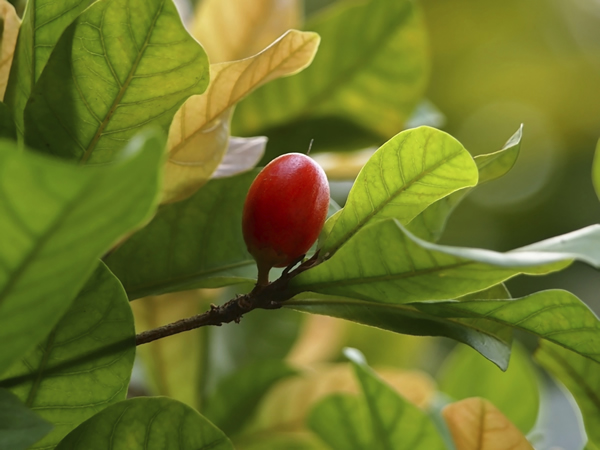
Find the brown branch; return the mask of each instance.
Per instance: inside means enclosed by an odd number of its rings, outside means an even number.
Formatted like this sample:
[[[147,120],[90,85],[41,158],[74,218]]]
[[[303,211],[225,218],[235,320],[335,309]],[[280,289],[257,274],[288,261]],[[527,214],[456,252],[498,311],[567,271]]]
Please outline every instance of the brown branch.
[[[283,302],[293,297],[296,293],[288,289],[288,283],[292,278],[318,264],[318,252],[312,257],[305,261],[295,269],[291,270],[299,261],[295,262],[286,268],[279,279],[265,286],[258,285],[248,294],[240,295],[220,306],[212,305],[209,311],[190,317],[153,329],[141,333],[136,336],[136,345],[141,345],[162,338],[208,325],[219,326],[224,323],[234,322],[239,323],[243,315],[255,309],[277,309],[281,307]]]

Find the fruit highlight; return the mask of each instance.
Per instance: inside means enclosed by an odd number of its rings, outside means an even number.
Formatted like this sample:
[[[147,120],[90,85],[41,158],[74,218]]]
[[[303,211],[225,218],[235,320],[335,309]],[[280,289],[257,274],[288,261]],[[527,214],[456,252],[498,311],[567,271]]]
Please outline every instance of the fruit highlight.
[[[329,203],[329,187],[325,173],[321,167],[308,156],[298,153],[291,153],[280,156],[269,163],[258,175],[250,187],[244,206],[242,226],[243,234],[248,250],[256,261],[258,268],[258,278],[257,285],[262,286],[267,285],[269,272],[272,267],[285,267],[296,261],[306,253],[317,239],[326,219]]]

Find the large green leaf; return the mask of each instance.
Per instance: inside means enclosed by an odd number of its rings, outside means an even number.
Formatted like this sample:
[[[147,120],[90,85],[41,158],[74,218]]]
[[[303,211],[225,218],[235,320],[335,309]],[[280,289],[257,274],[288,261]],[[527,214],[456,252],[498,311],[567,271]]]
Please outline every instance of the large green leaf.
[[[4,101],[10,106],[14,116],[19,136],[22,137],[24,132],[24,109],[33,89],[49,58],[52,51],[63,32],[82,11],[90,4],[90,0],[63,0],[49,3],[39,0],[28,0],[20,29]]]
[[[457,346],[444,363],[438,376],[439,390],[449,395],[455,400],[461,400],[472,397],[482,397],[488,399],[524,433],[529,432],[537,420],[540,398],[537,376],[529,356],[520,345],[514,345],[510,364],[506,372],[502,372],[496,367],[483,359],[479,354],[464,346]]]
[[[52,429],[52,425],[40,418],[22,403],[15,395],[4,389],[0,389],[0,449],[25,450],[44,436]]]
[[[356,376],[360,383],[370,413],[371,425],[371,443],[367,448],[374,449],[399,450],[433,450],[446,448],[443,441],[431,419],[422,411],[401,397],[395,390],[380,379],[367,365],[361,353],[354,349],[347,349],[345,353],[352,363]]]
[[[25,142],[34,148],[85,163],[104,163],[113,159],[117,151],[142,127],[148,124],[159,126],[166,132],[176,111],[190,95],[203,93],[207,86],[209,73],[207,56],[202,48],[186,31],[172,0],[106,0],[96,2],[76,19],[64,32],[37,83],[25,111]]]
[[[131,142],[123,159],[112,165],[104,167],[82,168],[37,153],[17,152],[14,144],[0,141],[0,234],[2,241],[0,248],[0,373],[4,372],[11,363],[27,353],[49,333],[65,312],[97,264],[97,260],[119,237],[146,222],[156,207],[165,141],[154,133],[147,132]]]
[[[101,262],[98,267],[76,298],[69,309],[44,342],[18,363],[11,367],[0,382],[0,386],[7,387],[40,416],[55,426],[52,432],[31,448],[38,449],[52,448],[75,427],[108,405],[125,399],[135,356],[135,329],[131,309],[125,292],[119,282]]]
[[[347,126],[338,128],[341,135],[358,125],[377,134],[370,139],[370,145],[392,136],[399,131],[423,94],[427,82],[429,66],[425,30],[421,15],[412,1],[369,0],[361,3],[340,2],[325,13],[311,20],[304,28],[318,33],[323,40],[313,64],[301,74],[290,78],[269,83],[240,104],[234,118],[234,132],[246,135],[262,134],[266,130],[293,122],[295,127],[305,131],[301,140],[304,146],[314,135],[314,119],[340,119],[347,122]],[[302,124],[312,123],[311,128]]]
[[[58,445],[57,450],[159,450],[168,449],[191,450],[233,450],[231,443],[227,437],[210,422],[187,405],[165,397],[140,397],[120,402],[107,408],[86,421],[73,431]]]
[[[417,238],[406,231],[396,220],[392,219],[364,228],[351,239],[329,260],[295,277],[290,283],[291,288],[298,292],[307,291],[348,297],[376,302],[396,304],[427,300],[440,300],[451,299],[488,288],[519,274],[541,275],[565,268],[575,260],[580,260],[596,267],[600,266],[600,246],[595,243],[600,237],[600,226],[596,225],[512,251],[503,253],[480,249],[437,245]]]
[[[106,263],[122,282],[131,299],[174,291],[203,287],[216,287],[243,282],[254,282],[256,278],[256,266],[244,243],[241,227],[242,210],[246,195],[257,171],[253,171],[235,177],[213,180],[187,200],[163,207],[151,223],[133,236],[106,259]]]
[[[224,378],[220,381],[213,395],[207,399],[206,407],[203,411],[204,415],[229,436],[239,432],[247,420],[251,417],[259,402],[266,392],[279,380],[298,373],[279,359],[278,360],[259,361],[247,366]]]
[[[440,239],[449,216],[454,209],[472,189],[463,189],[439,200],[429,206],[411,221],[406,227],[410,232],[423,239],[434,242]],[[478,185],[491,181],[504,175],[513,167],[519,154],[522,134],[523,125],[506,143],[502,149],[494,153],[479,155],[474,158],[479,174],[479,180]]]
[[[341,213],[336,215],[335,222],[328,233],[322,235],[322,257],[329,258],[364,226],[386,219],[395,218],[405,225],[432,203],[460,189],[476,185],[478,178],[477,168],[471,156],[460,143],[446,133],[427,127],[420,127],[399,133],[375,152],[360,172],[349,194],[346,204]]]
[[[586,357],[581,356],[558,345],[543,341],[534,356],[537,362],[566,386],[574,397],[581,411],[589,441],[588,445],[590,449],[600,446],[600,367],[597,357],[595,362]]]

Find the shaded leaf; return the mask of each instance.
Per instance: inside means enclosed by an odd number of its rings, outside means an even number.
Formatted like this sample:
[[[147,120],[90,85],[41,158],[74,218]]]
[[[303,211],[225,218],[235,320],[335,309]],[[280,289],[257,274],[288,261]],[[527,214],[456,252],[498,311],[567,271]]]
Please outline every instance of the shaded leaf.
[[[0,43],[0,100],[4,99],[10,72],[17,42],[17,38],[19,34],[20,20],[12,4],[5,0],[0,1],[0,20],[2,24]]]
[[[55,46],[63,32],[72,22],[89,4],[89,0],[64,0],[50,4],[36,0],[27,2],[18,36],[13,63],[10,69],[10,75],[4,99],[12,111],[20,139],[24,133],[24,111],[28,100]]]
[[[15,395],[4,389],[0,389],[0,448],[14,450],[26,450],[53,429],[52,425],[42,419],[23,404]]]
[[[600,139],[597,144],[593,161],[592,172],[592,179],[595,191],[598,198],[600,199]]]
[[[258,53],[268,46],[286,31],[293,28],[298,28],[301,20],[301,3],[297,0],[254,0],[250,2],[242,0],[203,0],[200,4],[196,13],[192,33],[203,45],[210,57],[211,62],[217,63],[242,59]]]
[[[478,354],[467,347],[457,346],[444,363],[438,377],[439,389],[449,395],[455,400],[461,400],[472,397],[483,397],[492,403],[514,424],[524,433],[528,433],[537,421],[540,398],[537,376],[528,355],[521,346],[515,345],[512,349],[510,364],[506,372],[502,372],[496,367],[486,361]]]
[[[442,412],[443,416],[449,428],[457,450],[533,450],[532,446],[518,429],[489,401],[479,398],[471,398],[446,406]]]
[[[311,67],[296,77],[270,83],[240,104],[234,119],[235,134],[248,135],[265,134],[271,138],[269,129],[286,124],[318,118],[340,118],[376,133],[380,138],[369,143],[373,144],[392,136],[399,131],[424,92],[429,70],[425,28],[421,16],[412,1],[371,0],[358,3],[340,2],[308,22],[305,29],[316,32],[322,37],[323,43]],[[310,127],[306,127],[306,134],[302,141],[307,143],[313,135]]]
[[[593,448],[600,446],[600,366],[596,357],[596,363],[589,358],[577,354],[558,345],[543,340],[534,356],[535,360],[543,367],[567,387],[575,399],[582,414],[588,439],[588,447]]]
[[[182,202],[165,206],[161,209],[151,223],[130,238],[120,247],[105,259],[106,263],[122,282],[130,299],[176,291],[204,287],[216,287],[238,283],[256,281],[256,263],[246,249],[241,230],[241,216],[246,195],[257,171],[223,179],[212,180],[192,197]]]
[[[82,422],[109,405],[125,399],[135,356],[135,332],[133,318],[127,297],[121,284],[101,262],[98,267],[46,340],[39,344],[37,348],[5,373],[0,385],[8,388],[41,417],[54,425],[53,431],[31,448],[36,449],[54,448],[62,438]]]
[[[364,226],[391,218],[396,218],[403,224],[407,224],[429,205],[457,190],[477,184],[477,170],[472,158],[460,143],[446,133],[427,127],[421,127],[399,133],[375,152],[361,171],[350,192],[345,206],[328,233],[322,236],[322,247],[323,257],[330,257]]]
[[[445,449],[444,443],[430,418],[423,412],[400,396],[388,385],[379,378],[367,365],[361,353],[354,349],[346,349],[345,354],[351,361],[355,374],[359,381],[370,413],[371,423],[371,444],[368,448],[378,449],[411,450],[421,449],[426,450]]]
[[[247,366],[224,378],[219,382],[213,395],[207,399],[206,407],[203,411],[205,416],[229,436],[239,433],[247,421],[253,414],[264,394],[278,381],[298,373],[280,360],[266,360],[257,362]]]
[[[0,138],[12,140],[17,140],[17,134],[14,120],[11,112],[7,105],[3,103],[0,103]]]
[[[105,163],[112,160],[116,152],[142,127],[150,123],[167,131],[174,114],[189,96],[203,93],[208,84],[208,61],[204,50],[187,32],[183,26],[177,10],[171,0],[107,0],[94,3],[67,28],[59,41],[35,87],[25,111],[26,143],[34,148],[84,163]]]
[[[325,445],[321,440],[312,433],[308,431],[296,431],[292,432],[272,433],[264,436],[261,436],[251,440],[246,439],[238,440],[234,440],[235,446],[237,450],[332,450],[329,446]]]
[[[244,60],[214,64],[210,66],[211,82],[206,92],[202,95],[190,97],[181,107],[173,119],[169,132],[168,146],[169,158],[166,167],[163,203],[181,200],[188,197],[206,183],[221,161],[228,146],[230,118],[235,104],[259,86],[277,78],[293,74],[301,70],[311,63],[319,44],[319,36],[315,33],[290,30],[260,53]]]
[[[15,151],[17,147],[5,141],[0,144],[0,218],[0,235],[2,239],[0,247],[0,373],[8,369],[8,365],[33,349],[56,325],[96,266],[97,260],[119,237],[146,222],[156,206],[159,187],[159,167],[162,163],[164,140],[152,132],[147,132],[132,141],[126,151],[126,158],[106,167],[82,168],[35,153]]]
[[[171,399],[162,397],[139,397],[120,402],[100,412],[74,430],[58,445],[57,450],[97,450],[109,448],[113,450],[156,450],[168,448],[178,448],[184,450],[200,449],[233,450],[233,446],[227,437],[206,419],[190,407]]]
[[[228,147],[222,160],[218,167],[211,175],[212,179],[229,177],[246,172],[254,168],[258,163],[262,157],[267,143],[267,138],[263,136],[248,138],[230,137]]]

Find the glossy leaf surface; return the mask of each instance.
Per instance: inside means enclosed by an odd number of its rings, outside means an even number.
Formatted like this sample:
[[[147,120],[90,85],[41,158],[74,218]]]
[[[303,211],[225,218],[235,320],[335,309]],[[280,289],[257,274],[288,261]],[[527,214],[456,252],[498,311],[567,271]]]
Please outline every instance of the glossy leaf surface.
[[[0,216],[4,218],[0,223],[0,313],[0,372],[4,372],[8,365],[33,349],[55,326],[96,266],[97,260],[119,238],[148,220],[156,206],[160,167],[162,163],[164,141],[154,133],[144,133],[129,144],[125,158],[107,167],[82,168],[35,153],[15,151],[16,146],[5,141],[0,146]]]
[[[26,132],[26,143],[34,148],[83,163],[104,163],[111,161],[128,140],[143,127],[150,124],[167,131],[173,116],[184,101],[190,96],[203,93],[208,84],[208,61],[204,50],[186,31],[172,0],[108,0],[95,3],[82,13],[64,32],[35,87],[25,112]]]
[[[29,407],[54,426],[52,432],[31,448],[36,449],[54,448],[62,438],[82,422],[109,405],[125,399],[135,356],[135,332],[133,318],[127,297],[121,284],[101,262],[98,267],[76,298],[69,309],[52,331],[47,339],[38,345],[36,349],[8,370],[0,381],[0,385],[8,388]]]
[[[218,167],[211,175],[211,179],[229,177],[249,171],[256,167],[263,155],[267,144],[267,138],[263,136],[259,136],[251,138],[230,137],[228,147],[222,160]]]

